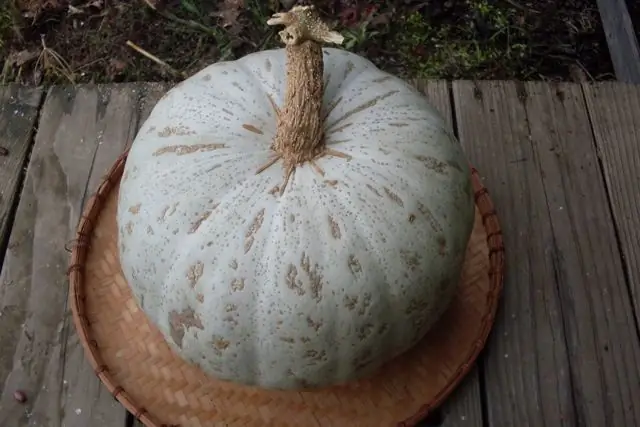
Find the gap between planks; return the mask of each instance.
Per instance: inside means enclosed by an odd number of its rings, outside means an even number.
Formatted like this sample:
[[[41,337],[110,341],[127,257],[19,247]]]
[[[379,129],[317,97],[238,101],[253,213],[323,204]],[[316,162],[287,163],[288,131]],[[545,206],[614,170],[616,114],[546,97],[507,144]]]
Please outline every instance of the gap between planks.
[[[24,179],[24,171],[33,143],[34,131],[37,127],[37,121],[43,96],[41,88],[23,88],[18,85],[11,85],[0,88],[0,270],[1,272],[4,255],[8,247],[9,235],[14,219],[18,196]],[[5,362],[0,362],[1,366]]]
[[[610,203],[615,221],[618,241],[623,254],[623,262],[627,275],[630,295],[634,305],[635,320],[640,340],[640,179],[640,86],[605,82],[591,85],[583,85],[585,100],[589,109],[597,153],[607,187]]]

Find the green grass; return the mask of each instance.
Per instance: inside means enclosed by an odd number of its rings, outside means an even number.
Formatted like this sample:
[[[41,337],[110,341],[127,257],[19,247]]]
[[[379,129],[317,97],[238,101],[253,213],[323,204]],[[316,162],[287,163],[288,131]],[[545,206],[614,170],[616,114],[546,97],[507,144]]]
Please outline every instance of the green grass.
[[[469,2],[471,13],[475,13],[484,20],[489,31],[487,37],[482,40],[478,39],[474,22],[470,21],[464,26],[433,26],[419,13],[415,12],[405,17],[400,30],[396,32],[396,40],[404,62],[421,78],[437,78],[444,75],[456,78],[472,74],[481,74],[499,62],[507,70],[516,69],[522,59],[528,56],[528,49],[524,43],[520,42],[526,35],[521,27],[515,27],[511,24],[516,17],[513,10],[504,11],[491,5],[485,0],[475,0]],[[524,79],[528,78],[529,74],[525,72]]]

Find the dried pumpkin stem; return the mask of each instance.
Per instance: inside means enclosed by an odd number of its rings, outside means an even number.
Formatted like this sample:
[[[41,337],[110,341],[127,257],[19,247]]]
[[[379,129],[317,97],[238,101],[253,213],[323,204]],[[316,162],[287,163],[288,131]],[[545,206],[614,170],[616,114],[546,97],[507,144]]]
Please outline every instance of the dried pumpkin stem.
[[[332,31],[321,19],[313,6],[295,6],[288,12],[274,14],[267,22],[268,25],[284,25],[285,29],[279,32],[280,38],[285,45],[287,59],[286,70],[286,85],[284,106],[279,110],[275,137],[271,147],[283,161],[285,169],[285,183],[281,188],[281,193],[298,165],[328,154],[335,155],[327,152],[324,141],[322,107],[324,90],[323,83],[323,56],[321,43],[330,43],[341,44],[344,39],[339,33]]]

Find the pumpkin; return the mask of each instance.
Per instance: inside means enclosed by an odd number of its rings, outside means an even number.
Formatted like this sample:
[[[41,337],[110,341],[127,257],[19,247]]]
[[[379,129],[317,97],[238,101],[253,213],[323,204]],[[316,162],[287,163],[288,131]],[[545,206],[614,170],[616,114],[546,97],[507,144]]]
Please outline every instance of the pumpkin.
[[[437,112],[417,89],[359,56],[338,48],[321,47],[323,43],[341,44],[342,36],[320,21],[314,7],[299,7],[274,15],[267,24],[286,26],[279,34],[286,47],[253,53],[239,59],[212,64],[174,87],[159,101],[141,128],[128,153],[118,199],[119,254],[123,272],[140,307],[178,355],[217,379],[266,388],[289,389],[327,386],[365,377],[418,343],[446,309],[455,293],[473,223],[474,207],[469,169],[461,146]]]

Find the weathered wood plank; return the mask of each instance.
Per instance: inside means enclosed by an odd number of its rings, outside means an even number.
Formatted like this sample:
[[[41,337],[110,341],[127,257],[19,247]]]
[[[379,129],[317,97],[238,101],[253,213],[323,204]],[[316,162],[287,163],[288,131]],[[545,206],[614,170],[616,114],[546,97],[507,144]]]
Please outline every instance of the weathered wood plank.
[[[554,240],[550,248],[561,299],[565,330],[569,351],[572,384],[577,420],[582,426],[640,426],[640,346],[609,204],[581,87],[576,84],[559,84],[554,87],[540,83],[527,83],[526,88],[528,94],[526,102],[532,138],[537,154],[546,194]]]
[[[68,255],[64,245],[72,239],[87,193],[87,186],[98,147],[105,135],[117,136],[119,131],[113,128],[113,118],[123,113],[118,108],[126,107],[117,93],[126,87],[111,90],[89,86],[74,88],[55,87],[50,90],[44,105],[33,153],[11,236],[11,243],[0,278],[3,285],[2,301],[3,315],[0,319],[0,330],[12,331],[10,344],[3,349],[4,356],[14,360],[11,370],[2,377],[3,387],[0,399],[0,425],[57,427],[70,425],[122,427],[126,411],[103,389],[82,381],[77,372],[82,370],[74,345],[67,343],[70,314],[67,309],[68,286],[66,276]],[[25,390],[28,401],[20,405],[12,398],[16,389]],[[79,398],[83,392],[88,395],[81,400],[71,402],[68,397]],[[68,356],[79,364],[64,363]],[[85,420],[77,425],[76,419]]]
[[[452,394],[448,400],[442,405],[442,424],[434,424],[434,427],[483,427],[483,412],[481,396],[481,385],[479,377],[479,370],[483,367],[479,366],[475,366]]]
[[[27,88],[15,85],[0,87],[0,269],[9,236],[11,214],[18,196],[21,173],[32,142],[32,135],[37,119],[42,93],[41,88]],[[6,365],[7,361],[3,360],[0,351],[0,372]],[[0,331],[0,343],[4,341],[2,336]]]
[[[164,94],[167,85],[159,84],[136,84],[134,85],[113,85],[108,92],[108,102],[105,107],[103,122],[108,125],[99,133],[99,140],[87,188],[88,196],[94,192],[115,161],[131,144],[138,130],[159,98]],[[121,427],[125,425],[126,415],[124,410],[99,381],[85,356],[83,348],[75,331],[71,316],[67,316],[64,329],[67,331],[66,346],[65,371],[67,375],[68,386],[63,402],[65,408],[63,422],[64,427],[106,426],[111,427]],[[116,405],[116,417],[104,413],[108,411],[112,411]],[[81,409],[80,415],[75,413],[76,409]]]
[[[506,249],[505,287],[495,325],[484,352],[483,365],[489,426],[555,426],[575,426],[569,374],[569,364],[563,329],[558,291],[550,258],[549,245],[553,240],[542,182],[536,162],[536,155],[530,142],[525,109],[518,99],[515,85],[510,83],[484,82],[476,85],[470,81],[453,82],[454,103],[459,137],[471,161],[479,170],[496,206],[503,229]]]
[[[442,422],[441,427],[483,427],[481,398],[480,394],[481,390],[477,366],[468,375],[465,379],[445,402],[440,409],[440,413]],[[421,90],[441,114],[451,129],[454,129],[453,120],[453,115],[450,92],[448,82],[444,81],[427,81],[418,80],[413,82],[419,90]]]
[[[598,8],[617,80],[627,83],[640,83],[640,51],[631,18],[625,0],[597,0]]]
[[[608,82],[591,85],[584,84],[583,88],[592,124],[599,156],[601,160],[614,217],[618,231],[618,236],[623,252],[628,281],[632,292],[637,322],[640,315],[640,86],[617,84]]]
[[[74,328],[71,315],[67,315],[63,329],[65,338],[65,358],[64,362],[65,388],[62,403],[64,409],[62,423],[66,427],[82,427],[92,425],[122,427],[126,419],[126,412],[99,381],[85,356],[84,351]],[[137,129],[140,92],[141,85],[114,85],[107,88],[92,88],[104,102],[101,123],[105,124],[96,130],[97,148],[93,158],[85,200],[94,192],[107,171],[118,156],[132,140]]]
[[[471,83],[456,82],[456,111],[460,111],[461,128],[467,127],[472,149],[484,157],[483,169],[500,210],[506,234],[508,272],[503,309],[488,349],[485,369],[489,419],[492,425],[638,425],[640,409],[634,402],[640,401],[640,349],[604,187],[599,169],[585,104],[579,85],[565,84],[553,87],[539,83],[525,84],[483,82],[476,90]],[[495,124],[502,123],[503,133],[491,131]],[[478,103],[486,113],[476,114]],[[526,327],[519,328],[523,318],[528,319]],[[528,262],[520,256],[528,253]],[[525,224],[524,229],[511,228]],[[517,281],[516,271],[522,274]]]

